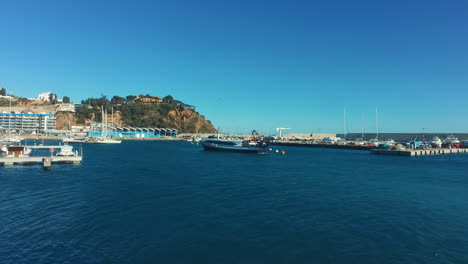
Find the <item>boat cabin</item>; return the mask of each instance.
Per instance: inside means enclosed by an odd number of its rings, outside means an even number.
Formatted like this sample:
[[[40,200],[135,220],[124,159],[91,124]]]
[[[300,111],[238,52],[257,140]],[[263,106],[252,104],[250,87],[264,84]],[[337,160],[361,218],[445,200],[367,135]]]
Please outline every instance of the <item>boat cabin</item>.
[[[17,158],[21,156],[25,155],[25,151],[26,147],[24,146],[8,146],[7,149],[7,155],[11,155],[13,157]]]

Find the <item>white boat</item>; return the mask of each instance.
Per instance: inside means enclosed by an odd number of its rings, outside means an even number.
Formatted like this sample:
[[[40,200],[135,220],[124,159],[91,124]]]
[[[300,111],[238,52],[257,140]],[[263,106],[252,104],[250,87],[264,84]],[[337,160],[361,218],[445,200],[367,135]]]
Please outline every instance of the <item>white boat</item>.
[[[458,140],[458,138],[453,135],[448,136],[445,140],[445,143],[450,144],[460,144],[460,140]]]
[[[203,139],[200,137],[192,136],[192,137],[186,140],[186,141],[191,142],[199,142]]]
[[[0,136],[0,144],[7,145],[13,145],[18,144],[24,139],[17,135],[7,134],[3,134],[5,135]]]
[[[442,141],[439,137],[435,136],[430,142],[431,146],[434,147],[438,148],[442,147],[443,142]]]
[[[381,144],[382,144],[384,143],[376,138],[372,139],[370,139],[369,142],[370,143],[377,147]]]
[[[120,144],[121,142],[121,140],[117,140],[109,137],[96,137],[93,143],[102,144]]]
[[[78,156],[78,154],[77,153],[73,151],[73,147],[69,145],[63,145],[60,147],[60,151],[55,155],[58,156]]]
[[[31,152],[32,152],[32,149],[28,148],[25,146],[7,146],[6,149],[6,155],[3,156],[6,157],[15,158],[22,157],[29,157]],[[2,149],[3,151],[3,148]]]
[[[63,143],[84,143],[85,139],[81,138],[76,138],[67,136],[60,139]]]

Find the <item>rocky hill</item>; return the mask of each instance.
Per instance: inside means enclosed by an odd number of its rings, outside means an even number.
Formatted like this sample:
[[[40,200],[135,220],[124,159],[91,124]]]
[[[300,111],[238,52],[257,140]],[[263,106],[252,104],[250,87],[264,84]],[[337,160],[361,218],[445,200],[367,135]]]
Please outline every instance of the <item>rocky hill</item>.
[[[195,107],[174,99],[172,96],[167,96],[162,99],[156,96],[144,95],[133,96],[129,94],[126,98],[115,96],[109,101],[106,96],[99,98],[90,98],[82,101],[82,106],[76,109],[75,119],[76,123],[87,124],[91,122],[100,122],[102,118],[101,106],[108,111],[108,122],[112,121],[110,113],[114,111],[113,119],[115,124],[120,126],[143,127],[151,127],[174,128],[178,129],[179,133],[215,133],[216,130],[209,120],[195,111]],[[60,129],[64,125],[62,121],[71,118],[63,113],[58,112],[57,115],[57,128],[59,128],[59,118],[60,120]]]
[[[104,96],[100,98],[90,98],[83,100],[81,106],[77,107],[75,113],[69,112],[61,112],[58,104],[16,97],[12,101],[12,107],[9,106],[10,100],[0,100],[0,111],[10,112],[11,111],[22,113],[51,113],[56,115],[56,129],[62,130],[67,129],[73,124],[89,124],[92,122],[101,122],[102,116],[101,106],[108,111],[108,123],[112,120],[117,126],[148,127],[175,128],[181,133],[215,133],[216,130],[210,121],[196,111],[194,106],[186,104],[169,96],[162,98],[157,96],[145,95],[131,95],[124,97],[115,96],[110,100]],[[110,113],[114,111],[113,118]]]

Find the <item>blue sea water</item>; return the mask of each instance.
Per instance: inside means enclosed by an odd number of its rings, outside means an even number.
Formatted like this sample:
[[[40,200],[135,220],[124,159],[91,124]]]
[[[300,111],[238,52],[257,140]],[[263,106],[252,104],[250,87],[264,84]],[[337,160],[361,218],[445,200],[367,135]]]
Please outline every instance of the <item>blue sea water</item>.
[[[85,145],[83,165],[54,165],[51,171],[44,171],[38,166],[0,168],[0,263],[320,263],[468,263],[468,155],[434,156],[410,158],[372,155],[365,151],[358,151],[285,147],[286,155],[273,154],[261,155],[205,152],[197,145],[185,142],[149,142],[125,141],[119,145]]]

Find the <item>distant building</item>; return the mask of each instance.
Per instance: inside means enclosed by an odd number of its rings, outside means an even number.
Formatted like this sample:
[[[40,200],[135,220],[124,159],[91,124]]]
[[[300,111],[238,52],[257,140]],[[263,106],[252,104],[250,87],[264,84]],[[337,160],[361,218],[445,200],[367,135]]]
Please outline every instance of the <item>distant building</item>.
[[[45,92],[40,94],[39,94],[37,98],[37,100],[42,101],[50,102],[55,99],[56,101],[57,99],[57,95],[51,92]]]
[[[71,125],[71,128],[72,132],[86,132],[90,131],[90,125],[78,124],[73,124],[75,125]]]
[[[134,99],[133,98],[133,103],[146,104],[160,104],[162,101],[163,100],[158,97],[155,96],[153,97],[139,96]]]
[[[62,103],[63,104],[59,104],[56,110],[60,112],[75,112],[75,104],[71,103],[66,104]]]
[[[312,133],[314,134],[306,133],[291,133],[287,134],[284,134],[283,137],[286,140],[320,140],[326,138],[336,138],[336,134],[330,134]]]
[[[7,95],[0,95],[0,99],[16,99],[14,97]]]
[[[3,130],[8,130],[20,132],[21,131],[33,133],[38,133],[43,131],[55,129],[56,121],[54,114],[38,113],[40,114],[32,113],[12,113],[2,112],[0,115],[0,125]]]
[[[0,87],[0,96],[6,96],[6,88]]]

